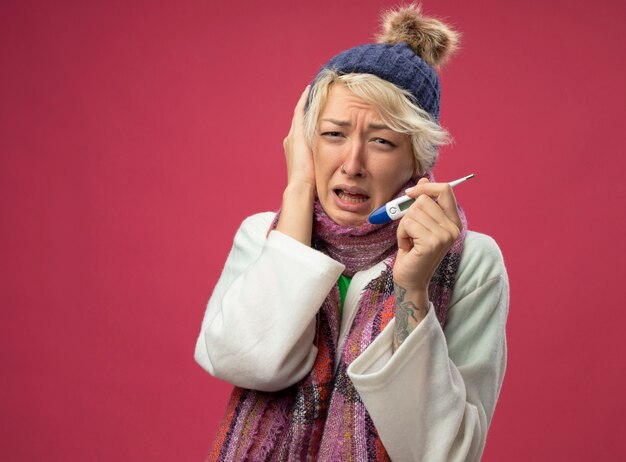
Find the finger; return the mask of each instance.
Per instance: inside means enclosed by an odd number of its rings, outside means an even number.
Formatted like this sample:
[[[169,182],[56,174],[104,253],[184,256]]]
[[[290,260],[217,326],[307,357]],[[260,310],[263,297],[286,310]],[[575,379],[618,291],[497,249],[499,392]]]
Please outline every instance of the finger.
[[[294,115],[292,119],[291,124],[290,130],[288,136],[291,136],[297,133],[299,136],[304,130],[304,111],[308,97],[310,89],[310,85],[308,85],[303,92],[300,97],[294,109]]]
[[[287,148],[291,137],[296,133],[300,133],[297,130],[303,128],[304,110],[308,96],[310,91],[311,85],[308,85],[301,94],[299,99],[294,109],[294,115],[291,121],[290,129],[287,136],[283,141],[283,147]]]
[[[404,217],[408,220],[414,220],[419,222],[432,233],[436,234],[441,237],[445,241],[452,239],[453,241],[457,239],[460,232],[460,227],[443,212],[442,208],[433,199],[426,195],[420,195]]]
[[[406,189],[405,194],[411,197],[417,197],[422,193],[417,189],[417,185],[430,183],[427,177],[423,177],[418,181],[416,185]]]
[[[397,230],[397,234],[398,248],[408,252],[413,247],[412,241],[405,227],[405,222],[401,219]]]
[[[452,243],[447,236],[443,236],[429,231],[420,222],[410,221],[405,225],[405,229],[408,233],[410,237],[405,239],[403,250],[409,251],[414,253],[418,256],[438,259],[447,251]]]
[[[446,219],[447,222],[442,225],[422,210],[417,209],[406,221],[405,226],[406,233],[413,239],[417,239],[431,243],[438,248],[449,248],[454,242],[458,236],[459,230],[453,223]]]
[[[430,232],[436,232],[440,226],[439,222],[445,215],[440,209],[438,213],[435,209],[439,208],[429,196],[422,195],[416,199],[416,200],[411,206],[405,215],[405,219],[418,222]]]
[[[450,223],[455,224],[445,212],[441,205],[431,197],[425,194],[421,194],[416,200],[407,213],[411,213],[411,211],[420,211],[427,215],[437,226],[446,226]]]
[[[409,218],[405,215],[401,220],[397,230],[398,248],[408,252],[415,246],[415,243],[425,236],[432,233],[419,222],[419,221]]]
[[[304,90],[301,95],[295,108],[294,111],[295,114],[304,113],[304,109],[306,105],[306,101],[307,101],[311,86],[312,85],[308,85]]]
[[[462,228],[462,223],[458,213],[458,209],[455,197],[451,186],[447,183],[439,183],[421,182],[421,179],[416,186],[411,189],[410,193],[411,197],[417,197],[422,194],[431,197],[435,202],[443,211],[446,215],[457,227]]]

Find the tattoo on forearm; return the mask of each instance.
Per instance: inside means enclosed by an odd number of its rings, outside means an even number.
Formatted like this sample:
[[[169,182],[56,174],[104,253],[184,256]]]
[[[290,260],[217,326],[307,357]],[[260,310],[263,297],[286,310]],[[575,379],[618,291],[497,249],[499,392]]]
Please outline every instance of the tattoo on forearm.
[[[422,318],[428,311],[429,307],[422,309],[418,308],[412,301],[407,301],[404,299],[406,294],[406,289],[394,283],[394,287],[396,302],[394,340],[393,344],[394,352],[403,343],[419,322],[416,313],[422,313]]]

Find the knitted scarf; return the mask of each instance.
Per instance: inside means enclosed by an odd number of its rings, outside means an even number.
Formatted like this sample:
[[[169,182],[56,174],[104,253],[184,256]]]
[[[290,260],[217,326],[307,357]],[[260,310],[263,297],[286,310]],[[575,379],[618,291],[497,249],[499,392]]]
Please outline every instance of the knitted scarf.
[[[356,229],[338,225],[331,220],[316,199],[314,211],[313,247],[347,266],[344,274],[351,276],[384,260],[385,269],[380,276],[370,281],[362,293],[354,320],[345,341],[337,364],[336,358],[340,325],[340,298],[337,284],[330,292],[318,312],[316,343],[318,353],[310,373],[299,382],[283,390],[271,393],[239,388],[233,390],[213,446],[207,460],[224,462],[237,461],[390,461],[370,416],[347,373],[349,364],[364,351],[395,315],[395,303],[392,270],[397,250],[396,231],[399,222],[395,221],[382,226],[366,223]],[[443,260],[432,279],[429,288],[429,298],[433,302],[439,322],[444,325],[466,232],[465,218],[461,211],[464,226],[460,236]],[[278,214],[271,228],[275,228],[278,218]]]

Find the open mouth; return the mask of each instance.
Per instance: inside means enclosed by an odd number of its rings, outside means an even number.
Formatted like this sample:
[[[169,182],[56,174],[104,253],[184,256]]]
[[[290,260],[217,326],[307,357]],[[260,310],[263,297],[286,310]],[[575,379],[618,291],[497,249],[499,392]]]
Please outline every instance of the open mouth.
[[[344,202],[349,203],[357,204],[365,202],[369,199],[368,195],[352,192],[347,191],[342,189],[335,189],[334,192],[340,200]]]

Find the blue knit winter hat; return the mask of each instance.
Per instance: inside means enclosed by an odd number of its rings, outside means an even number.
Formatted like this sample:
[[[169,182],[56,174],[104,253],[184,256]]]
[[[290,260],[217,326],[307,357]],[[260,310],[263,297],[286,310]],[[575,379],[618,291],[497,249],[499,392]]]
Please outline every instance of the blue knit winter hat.
[[[332,69],[340,74],[357,73],[372,74],[410,92],[419,106],[431,115],[435,120],[439,120],[439,109],[441,89],[439,79],[434,67],[443,64],[456,48],[459,35],[440,21],[422,15],[420,6],[416,4],[383,13],[382,17],[383,31],[378,37],[379,43],[362,45],[343,51],[332,58],[319,70]]]

